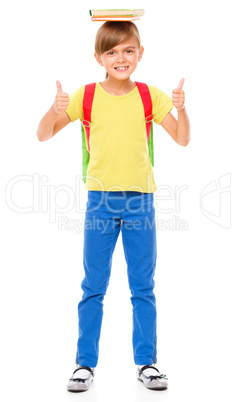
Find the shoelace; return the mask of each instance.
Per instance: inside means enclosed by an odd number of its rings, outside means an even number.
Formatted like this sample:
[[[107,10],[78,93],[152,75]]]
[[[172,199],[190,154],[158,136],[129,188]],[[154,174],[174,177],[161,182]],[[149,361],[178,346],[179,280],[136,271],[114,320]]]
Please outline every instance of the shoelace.
[[[76,379],[71,378],[72,381],[75,381],[85,383],[85,381],[89,378],[84,379],[80,378],[74,378]]]
[[[146,379],[150,379],[150,381],[153,381],[155,379],[163,379],[168,380],[168,379],[165,374],[160,374],[158,369],[157,368],[150,365],[147,365],[145,366],[140,370],[139,375],[143,375]],[[146,369],[150,369],[149,368],[156,370],[159,374],[157,375],[146,376],[143,371]]]
[[[168,380],[168,379],[165,374],[161,374],[158,376],[159,375],[153,376],[147,376],[149,377],[145,376],[150,379],[150,381],[154,380],[155,379],[164,379]]]

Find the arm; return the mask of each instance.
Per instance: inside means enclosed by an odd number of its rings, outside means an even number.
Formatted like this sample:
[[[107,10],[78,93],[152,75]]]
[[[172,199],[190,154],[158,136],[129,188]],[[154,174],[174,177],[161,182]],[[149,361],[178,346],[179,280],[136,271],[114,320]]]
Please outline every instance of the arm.
[[[71,122],[70,118],[65,111],[67,109],[69,102],[69,95],[63,92],[59,81],[57,81],[57,85],[58,91],[54,103],[48,111],[41,120],[38,127],[37,132],[37,136],[39,141],[45,141],[50,139],[54,135],[67,125],[67,124]]]
[[[179,84],[178,88],[173,91],[172,96],[173,104],[176,108],[178,113],[178,119],[176,120],[174,116],[169,112],[163,120],[161,124],[162,126],[178,144],[183,146],[187,146],[190,140],[190,125],[187,113],[184,105],[185,101],[185,94],[182,88],[184,82],[183,78]]]
[[[170,111],[163,120],[161,124],[161,125],[168,133],[174,140],[178,144],[183,146],[187,146],[190,140],[190,126],[188,117],[185,108],[180,111],[178,111],[178,117],[177,121]]]
[[[38,139],[40,142],[49,140],[51,138],[58,132],[68,124],[72,121],[70,119],[69,117],[65,111],[64,111],[59,114],[56,113],[54,109],[53,104],[51,107],[41,120],[38,127],[37,131],[37,135]]]

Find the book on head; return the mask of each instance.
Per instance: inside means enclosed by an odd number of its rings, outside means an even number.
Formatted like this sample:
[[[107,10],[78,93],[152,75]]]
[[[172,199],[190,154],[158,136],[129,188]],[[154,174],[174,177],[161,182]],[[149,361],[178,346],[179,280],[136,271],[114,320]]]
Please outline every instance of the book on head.
[[[92,21],[128,21],[139,20],[142,15],[143,17],[144,13],[144,9],[100,9],[96,10],[89,10],[89,13]]]

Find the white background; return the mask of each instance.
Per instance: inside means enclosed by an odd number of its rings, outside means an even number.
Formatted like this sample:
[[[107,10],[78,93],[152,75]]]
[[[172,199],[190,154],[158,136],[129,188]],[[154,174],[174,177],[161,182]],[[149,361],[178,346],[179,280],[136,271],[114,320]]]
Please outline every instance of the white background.
[[[136,402],[149,400],[180,401],[235,400],[235,282],[235,116],[235,17],[233,1],[144,1],[96,1],[88,3],[78,1],[42,0],[38,3],[23,0],[5,3],[1,11],[1,215],[1,289],[1,391],[4,401],[22,400],[27,401],[54,400],[58,402],[70,400],[103,401],[107,398]],[[114,252],[111,280],[104,302],[104,316],[100,346],[100,355],[94,383],[87,393],[77,395],[66,392],[66,384],[74,368],[77,337],[77,305],[81,297],[83,232],[71,226],[77,220],[83,222],[87,192],[82,185],[76,187],[76,179],[82,172],[80,121],[73,123],[50,140],[40,143],[35,135],[39,122],[53,102],[56,92],[56,79],[60,80],[64,91],[71,93],[81,85],[95,81],[103,81],[106,72],[96,62],[93,55],[94,38],[100,22],[90,22],[89,8],[145,8],[145,16],[137,23],[145,50],[143,58],[132,78],[158,87],[170,96],[181,78],[185,76],[186,107],[191,123],[191,143],[185,148],[178,146],[161,127],[155,125],[155,180],[160,191],[154,195],[158,221],[158,260],[156,274],[156,291],[158,315],[158,368],[169,377],[169,390],[157,393],[147,390],[136,378],[131,344],[132,314],[126,271],[126,265],[120,235]],[[80,208],[72,205],[75,194],[81,202]],[[67,221],[67,226],[59,227],[60,216]],[[178,198],[178,187],[183,189]]]

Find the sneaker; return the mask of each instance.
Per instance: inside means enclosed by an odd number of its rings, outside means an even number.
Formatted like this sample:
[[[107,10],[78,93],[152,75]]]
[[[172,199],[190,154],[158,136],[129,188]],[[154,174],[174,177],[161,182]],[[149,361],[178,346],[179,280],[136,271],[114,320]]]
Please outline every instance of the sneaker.
[[[93,380],[94,375],[94,371],[92,368],[85,366],[79,366],[73,373],[67,385],[67,390],[71,392],[78,392],[87,391],[89,388]],[[80,372],[79,373],[80,370],[84,370]]]
[[[159,370],[155,367],[152,365],[146,365],[142,367],[137,369],[137,377],[147,388],[157,390],[163,390],[168,388],[168,380],[164,374],[160,374]]]

